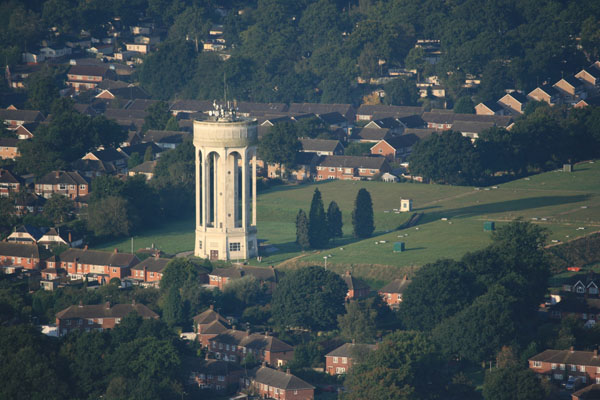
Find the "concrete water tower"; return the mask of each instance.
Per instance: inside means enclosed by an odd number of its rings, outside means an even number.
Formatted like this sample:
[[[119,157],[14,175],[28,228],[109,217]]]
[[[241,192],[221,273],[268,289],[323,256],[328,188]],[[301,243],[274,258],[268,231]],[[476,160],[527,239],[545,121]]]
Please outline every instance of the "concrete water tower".
[[[208,258],[212,260],[242,260],[258,255],[256,232],[256,158],[257,124],[256,120],[237,117],[234,110],[215,105],[215,109],[206,120],[194,121],[194,134],[193,143],[195,147],[196,173],[196,222],[194,254],[199,257]]]

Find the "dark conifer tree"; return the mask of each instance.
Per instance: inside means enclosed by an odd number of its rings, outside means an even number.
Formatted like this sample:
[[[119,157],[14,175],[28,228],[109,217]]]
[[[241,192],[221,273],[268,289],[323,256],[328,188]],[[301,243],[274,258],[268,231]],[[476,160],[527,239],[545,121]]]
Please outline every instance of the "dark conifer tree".
[[[374,223],[373,210],[371,197],[369,193],[366,189],[362,188],[358,192],[356,197],[354,210],[352,214],[353,232],[354,236],[358,238],[366,238],[371,236],[375,228]]]
[[[303,250],[310,247],[309,234],[309,223],[308,218],[305,212],[301,208],[297,214],[296,223],[296,242]]]
[[[329,236],[332,240],[336,237],[342,237],[343,234],[342,229],[343,224],[342,219],[342,214],[340,209],[335,201],[331,201],[328,207],[327,214],[327,221],[329,233]]]
[[[329,239],[329,235],[326,216],[320,191],[316,188],[311,203],[311,207],[309,215],[309,226],[308,233],[310,245],[313,248],[324,248],[327,246]]]

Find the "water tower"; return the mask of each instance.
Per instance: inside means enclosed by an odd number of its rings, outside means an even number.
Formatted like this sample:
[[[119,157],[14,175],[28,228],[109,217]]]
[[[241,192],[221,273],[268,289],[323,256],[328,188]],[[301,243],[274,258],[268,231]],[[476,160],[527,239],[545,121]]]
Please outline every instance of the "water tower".
[[[194,120],[194,134],[193,143],[195,147],[196,173],[196,221],[194,254],[199,257],[208,258],[212,260],[244,260],[258,255],[256,232],[256,158],[257,124],[256,120],[237,117],[234,110],[215,105],[215,109],[206,120]]]

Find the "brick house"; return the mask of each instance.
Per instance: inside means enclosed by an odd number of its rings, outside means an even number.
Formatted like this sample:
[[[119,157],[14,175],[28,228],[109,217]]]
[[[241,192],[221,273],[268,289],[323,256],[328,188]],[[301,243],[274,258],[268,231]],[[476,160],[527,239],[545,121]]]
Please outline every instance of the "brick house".
[[[555,87],[548,85],[544,85],[536,88],[527,94],[528,99],[536,101],[545,102],[552,106],[561,103],[561,94]]]
[[[477,115],[504,115],[504,108],[497,104],[489,101],[485,102],[481,102],[475,106],[475,111]]]
[[[87,153],[81,160],[88,160],[101,162],[105,167],[103,168],[110,168],[110,170],[119,173],[127,173],[127,164],[128,156],[124,153],[112,148],[106,148],[106,149],[94,151]]]
[[[113,278],[117,278],[122,279],[130,275],[130,271],[131,267],[139,263],[139,259],[134,254],[118,253],[116,249],[112,252],[83,249],[74,249],[72,248],[67,250],[60,255],[60,267],[66,270],[70,278],[75,279],[82,279],[86,277],[98,280],[101,283],[107,283]]]
[[[75,200],[76,198],[85,196],[89,194],[89,182],[78,173],[77,172],[63,171],[53,171],[38,180],[35,184],[35,193],[48,199],[55,193],[66,196],[71,200]]]
[[[352,366],[353,360],[356,357],[356,353],[362,351],[374,351],[377,347],[374,345],[349,343],[346,343],[325,355],[325,372],[331,375],[340,375],[348,373]]]
[[[315,387],[295,376],[290,373],[289,369],[285,372],[280,371],[269,368],[263,365],[254,369],[248,373],[246,378],[241,379],[241,386],[257,394],[262,398],[276,399],[281,400],[313,400]]]
[[[599,69],[593,65],[588,68],[583,69],[574,76],[581,81],[592,90],[596,90],[600,89],[600,69]]]
[[[344,148],[341,143],[337,140],[316,139],[306,138],[300,138],[301,147],[300,152],[308,152],[315,153],[320,156],[327,155],[342,155],[344,152]]]
[[[385,157],[392,162],[398,159],[408,156],[412,150],[412,146],[419,141],[419,137],[411,133],[395,136],[388,139],[385,139],[380,141],[370,148],[371,154]]]
[[[387,116],[392,116],[396,118],[400,118],[412,115],[421,115],[423,111],[422,107],[408,106],[393,106],[380,104],[374,105],[362,104],[358,109],[356,113],[356,121],[369,121],[373,119],[380,118]]]
[[[403,293],[411,281],[405,276],[401,279],[396,279],[391,282],[377,291],[384,301],[389,307],[393,309],[398,308],[400,304],[403,300]]]
[[[36,244],[13,243],[5,242],[0,242],[0,265],[5,266],[19,266],[31,270],[40,268],[40,258],[39,249]]]
[[[116,304],[111,307],[111,304],[108,302],[104,304],[92,305],[73,305],[61,311],[56,314],[56,325],[61,336],[75,330],[86,331],[111,329],[121,322],[122,318],[133,312],[135,312],[145,319],[153,318],[158,319],[158,315],[143,304],[137,304],[134,302],[131,304]]]
[[[230,329],[229,321],[215,311],[213,305],[210,305],[209,309],[206,310],[193,318],[193,322],[194,330],[197,335],[197,340],[205,347],[209,347],[209,340],[224,332]]]
[[[163,271],[171,259],[157,257],[149,257],[137,264],[131,267],[131,279],[132,279],[142,286],[151,286],[158,287],[160,281],[163,275]]]
[[[233,329],[228,330],[214,337],[209,340],[209,351],[214,354],[217,359],[233,362],[241,362],[248,354],[252,354],[257,361],[264,362],[270,365],[277,366],[281,366],[293,359],[294,353],[294,348],[290,345],[268,334],[251,333],[248,331],[241,331]]]
[[[40,111],[36,110],[21,110],[14,108],[10,107],[6,109],[0,109],[0,120],[3,120],[5,125],[10,129],[11,128],[16,129],[19,125],[23,125],[27,123],[35,123],[43,121],[45,119],[43,115]]]
[[[368,297],[370,291],[370,287],[363,281],[352,276],[350,271],[346,271],[342,278],[348,287],[348,291],[346,295],[346,300],[353,299]]]
[[[272,291],[281,278],[283,274],[281,271],[277,270],[271,266],[267,268],[263,267],[241,266],[242,267],[215,268],[212,272],[208,274],[209,281],[209,285],[218,287],[222,291],[226,284],[233,280],[242,278],[243,276],[250,275],[255,277],[262,285],[266,285],[268,290]]]
[[[244,374],[244,370],[238,365],[220,360],[209,359],[205,360],[195,358],[184,361],[184,366],[189,372],[188,384],[195,384],[202,389],[208,389],[220,392],[234,392],[239,386],[240,380]]]
[[[0,197],[8,197],[12,193],[18,193],[21,188],[21,182],[20,178],[8,170],[0,168]]]
[[[287,176],[287,181],[303,182],[314,178],[316,170],[316,166],[320,158],[316,153],[310,152],[300,152],[296,154],[295,166],[289,170],[283,165],[269,163],[267,166],[267,177],[274,178],[281,176]],[[262,160],[256,160],[261,164]]]
[[[365,179],[369,180],[379,174],[390,171],[390,167],[385,157],[369,157],[347,156],[324,156],[316,167],[317,171],[316,181],[321,181],[330,179],[353,180],[358,180]]]
[[[15,138],[6,138],[2,137],[4,138],[0,138],[0,159],[17,159],[20,155],[18,148],[19,139]]]
[[[17,137],[20,140],[30,139],[34,137],[34,134],[35,130],[39,124],[40,123],[34,122],[36,123],[28,123],[20,124],[15,128],[12,131]]]
[[[530,369],[536,373],[545,376],[554,381],[564,382],[570,377],[581,378],[583,383],[600,383],[600,360],[597,350],[591,351],[574,351],[572,347],[570,350],[546,350],[528,359]]]
[[[507,94],[498,100],[498,104],[510,111],[517,114],[523,114],[525,106],[528,100],[526,96],[519,92],[515,91]]]
[[[366,127],[364,128],[353,129],[351,136],[349,138],[349,142],[372,143],[376,143],[382,140],[388,139],[392,137],[393,135],[388,128],[368,128]]]
[[[105,79],[116,79],[116,73],[106,66],[94,65],[74,65],[69,70],[67,74],[67,85],[74,88],[76,91],[87,90],[96,88],[99,83]]]
[[[37,244],[41,237],[43,236],[47,229],[45,228],[41,229],[28,224],[24,224],[17,227],[6,239],[6,241],[12,243],[33,244]]]
[[[585,99],[587,96],[587,94],[584,83],[578,79],[572,76],[568,76],[561,79],[553,85],[561,94],[565,103],[571,104],[575,103],[580,99]]]

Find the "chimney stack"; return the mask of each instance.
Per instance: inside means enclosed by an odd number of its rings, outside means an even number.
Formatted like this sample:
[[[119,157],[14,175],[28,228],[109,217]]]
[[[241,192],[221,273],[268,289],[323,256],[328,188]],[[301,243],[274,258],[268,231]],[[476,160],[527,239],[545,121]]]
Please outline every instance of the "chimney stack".
[[[72,241],[72,236],[71,232],[68,232],[68,236],[69,246],[71,245]]]
[[[83,249],[84,251],[87,250],[88,250],[88,245],[86,244]]]
[[[60,176],[60,171],[55,171],[55,177],[57,180]]]
[[[291,375],[290,368],[287,368],[286,370],[286,374],[289,375]]]
[[[574,346],[570,346],[570,351],[573,352],[574,352]]]
[[[114,248],[114,253],[118,253],[118,249],[116,248]]]
[[[209,304],[209,309],[212,310],[214,309],[214,305],[212,303],[210,306]]]
[[[351,273],[348,269],[346,272],[345,270],[345,275],[349,277],[350,275],[351,277]]]
[[[81,309],[83,306],[83,304],[81,300],[80,299],[78,307],[79,306]]]
[[[110,309],[110,303],[108,300],[105,304],[105,308],[108,309]]]

